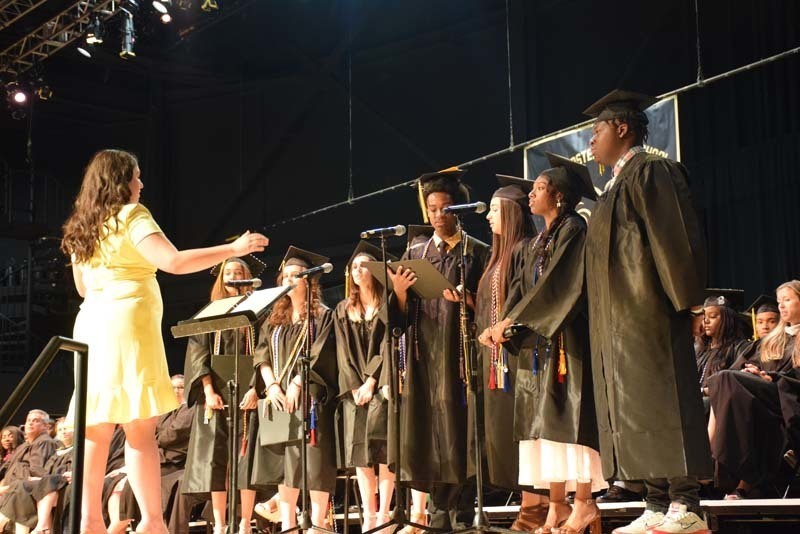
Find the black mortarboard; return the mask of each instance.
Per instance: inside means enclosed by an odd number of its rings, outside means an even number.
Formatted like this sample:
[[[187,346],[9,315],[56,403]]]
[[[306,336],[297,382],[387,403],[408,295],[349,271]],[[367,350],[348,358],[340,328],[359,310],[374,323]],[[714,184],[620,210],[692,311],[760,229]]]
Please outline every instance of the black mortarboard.
[[[588,107],[583,113],[600,121],[626,118],[632,113],[637,113],[644,116],[644,110],[648,108],[658,100],[651,96],[635,92],[625,90],[615,89]],[[644,117],[645,125],[647,122],[646,117]]]
[[[349,268],[357,256],[361,255],[365,255],[371,258],[372,261],[382,261],[382,253],[381,248],[365,240],[361,240],[353,252],[347,263],[347,268]],[[397,261],[397,257],[387,252],[387,261]]]
[[[780,313],[776,299],[770,296],[762,294],[752,303],[746,308],[745,312],[749,314],[754,311],[756,315],[767,312]]]
[[[307,269],[308,268],[319,266],[329,261],[329,258],[294,246],[290,246],[280,265],[279,271],[282,271],[286,266],[299,265]]]
[[[439,191],[449,193],[455,203],[469,202],[469,193],[465,185],[461,184],[461,177],[466,171],[462,170],[457,167],[452,167],[445,170],[423,174],[417,179],[420,208],[422,212],[424,222],[428,222],[426,200],[427,196],[432,192]]]
[[[407,225],[407,248],[410,247],[414,239],[415,238],[421,235],[429,237],[433,235],[434,231],[432,226],[428,225]]]
[[[533,187],[533,181],[527,180],[512,176],[498,174],[496,177],[501,187],[494,192],[493,197],[503,198],[517,203],[523,209],[523,213],[528,213],[529,202],[528,201],[528,195]]]
[[[236,257],[229,258],[213,267],[210,272],[211,275],[216,277],[224,267],[224,265],[230,262],[238,262],[247,266],[253,278],[258,277],[263,272],[267,265],[259,259],[252,255],[249,254],[240,258]]]
[[[541,172],[538,174],[547,176],[551,180],[551,184],[559,191],[565,195],[575,197],[575,202],[579,201],[582,196],[593,200],[597,200],[597,195],[590,177],[589,171],[586,166],[559,155],[548,152],[545,153],[552,168]]]
[[[715,306],[723,306],[735,309],[742,306],[743,302],[744,291],[740,289],[705,288],[705,292],[706,298],[702,307]]]

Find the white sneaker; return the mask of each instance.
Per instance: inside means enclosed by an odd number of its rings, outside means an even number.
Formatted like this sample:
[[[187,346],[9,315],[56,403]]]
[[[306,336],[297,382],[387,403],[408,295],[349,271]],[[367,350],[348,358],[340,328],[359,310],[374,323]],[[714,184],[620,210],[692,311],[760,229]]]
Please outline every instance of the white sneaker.
[[[696,533],[711,533],[705,520],[694,513],[689,511],[686,505],[674,502],[670,506],[670,507],[661,524],[649,530],[648,534]]]
[[[663,513],[646,509],[642,515],[628,525],[613,530],[612,534],[646,534],[648,530],[663,523],[665,516]]]

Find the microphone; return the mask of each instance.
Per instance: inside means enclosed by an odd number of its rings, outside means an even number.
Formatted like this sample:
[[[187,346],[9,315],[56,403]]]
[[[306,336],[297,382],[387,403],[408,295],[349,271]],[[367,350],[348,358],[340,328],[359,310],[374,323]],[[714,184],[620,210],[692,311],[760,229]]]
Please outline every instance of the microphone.
[[[458,215],[462,214],[473,213],[480,214],[486,211],[487,207],[486,202],[476,202],[467,204],[453,205],[447,207],[442,210],[444,214],[454,214]]]
[[[242,287],[246,286],[248,287],[259,288],[263,284],[262,280],[258,278],[252,279],[238,280],[234,280],[226,281],[224,284],[229,287]]]
[[[360,237],[363,239],[368,239],[376,237],[398,236],[402,236],[406,234],[406,227],[402,225],[398,225],[396,226],[382,228],[372,229],[361,232]]]
[[[325,274],[330,273],[333,269],[333,265],[330,263],[324,263],[324,264],[302,271],[295,276],[296,279],[305,278],[319,273],[323,273]]]

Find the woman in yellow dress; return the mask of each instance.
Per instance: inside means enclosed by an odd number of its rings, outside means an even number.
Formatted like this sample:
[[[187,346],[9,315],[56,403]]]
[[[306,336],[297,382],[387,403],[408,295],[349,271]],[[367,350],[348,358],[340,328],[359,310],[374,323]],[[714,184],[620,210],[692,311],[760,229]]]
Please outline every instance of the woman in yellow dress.
[[[76,319],[74,337],[89,345],[85,463],[80,531],[87,534],[106,533],[101,510],[102,483],[110,439],[116,424],[122,424],[126,434],[125,454],[129,481],[143,516],[136,531],[160,534],[168,532],[161,511],[159,457],[154,432],[157,417],[175,408],[177,403],[170,381],[161,331],[163,305],[155,274],[158,269],[174,274],[185,274],[204,270],[228,258],[263,250],[269,241],[261,234],[246,232],[233,243],[200,249],[177,250],[160,229],[150,213],[138,200],[143,186],[136,156],[122,150],[102,150],[93,156],[87,167],[72,213],[65,223],[62,250],[71,257],[75,285],[84,302]]]

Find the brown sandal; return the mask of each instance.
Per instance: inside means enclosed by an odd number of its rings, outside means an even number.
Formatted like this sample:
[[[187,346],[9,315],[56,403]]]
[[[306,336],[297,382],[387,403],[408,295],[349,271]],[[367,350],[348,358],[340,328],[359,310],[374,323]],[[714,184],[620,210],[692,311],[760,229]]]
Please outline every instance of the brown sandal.
[[[519,511],[514,521],[510,527],[510,529],[515,531],[533,533],[544,524],[548,513],[549,503],[545,503],[527,507],[520,507]]]

